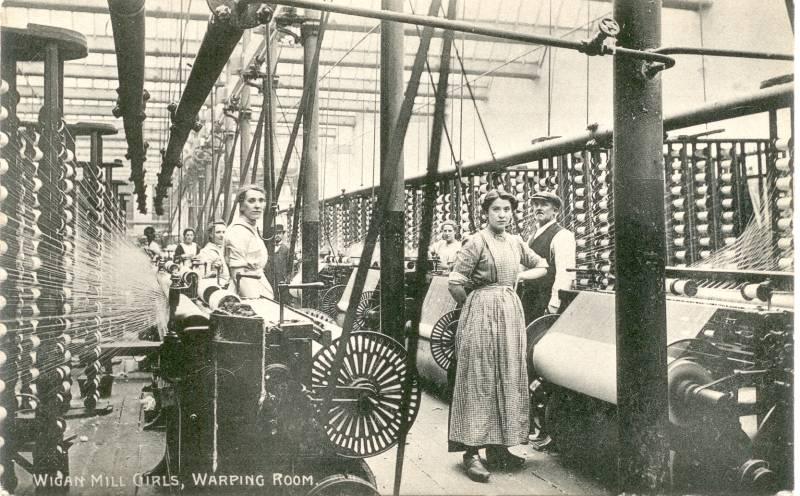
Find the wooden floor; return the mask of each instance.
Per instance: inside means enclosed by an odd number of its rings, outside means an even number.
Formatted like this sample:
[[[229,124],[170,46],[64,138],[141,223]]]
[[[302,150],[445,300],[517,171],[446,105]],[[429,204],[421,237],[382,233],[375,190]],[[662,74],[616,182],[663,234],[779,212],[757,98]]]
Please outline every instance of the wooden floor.
[[[494,472],[487,484],[471,482],[465,475],[460,465],[460,453],[447,453],[447,404],[425,393],[419,414],[407,440],[401,492],[408,495],[602,495],[612,494],[595,479],[574,469],[563,467],[557,455],[537,452],[527,446],[518,446],[511,450],[528,458],[524,469],[512,473]],[[137,372],[126,376],[119,374],[115,381],[111,401],[114,411],[106,416],[70,420],[68,433],[79,436],[70,451],[70,470],[75,482],[69,494],[104,496],[108,495],[143,496],[165,495],[171,492],[149,485],[138,484],[137,476],[153,467],[161,458],[164,448],[164,432],[142,431],[141,387],[147,384],[147,375]],[[381,494],[392,494],[396,449],[367,460],[375,474]],[[34,494],[34,485],[30,475],[17,467],[19,485],[15,494],[22,496]],[[265,486],[263,494],[270,494],[269,488]]]

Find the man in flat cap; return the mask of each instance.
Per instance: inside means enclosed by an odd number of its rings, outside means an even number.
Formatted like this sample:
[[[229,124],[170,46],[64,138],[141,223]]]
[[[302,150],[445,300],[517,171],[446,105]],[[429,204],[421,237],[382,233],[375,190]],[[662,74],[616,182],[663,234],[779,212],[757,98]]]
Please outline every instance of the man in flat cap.
[[[285,233],[284,225],[276,224],[274,235],[274,241],[275,253],[269,259],[265,269],[266,275],[272,287],[277,288],[277,284],[281,282],[289,282],[288,280],[291,276],[291,257],[289,251],[289,247],[283,242]],[[288,291],[283,291],[280,293],[281,299],[285,302],[288,296]],[[275,295],[279,292],[275,288]]]
[[[559,289],[570,289],[574,276],[574,272],[567,272],[568,268],[574,269],[576,265],[576,244],[574,234],[557,223],[557,218],[562,206],[562,200],[555,194],[548,191],[541,191],[533,195],[532,199],[535,221],[535,230],[527,242],[535,253],[548,262],[546,272],[543,276],[541,270],[533,269],[520,274],[518,286],[527,324],[547,313],[557,313],[560,306]]]

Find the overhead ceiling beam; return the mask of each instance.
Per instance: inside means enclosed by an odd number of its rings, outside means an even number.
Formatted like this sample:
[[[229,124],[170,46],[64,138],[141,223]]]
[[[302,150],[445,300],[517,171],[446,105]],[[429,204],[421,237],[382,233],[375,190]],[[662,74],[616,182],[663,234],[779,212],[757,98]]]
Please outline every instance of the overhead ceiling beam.
[[[78,2],[71,0],[5,0],[3,7],[10,8],[14,7],[46,10],[101,14],[109,14],[108,5],[105,0],[82,0]],[[146,16],[154,18],[181,19],[186,18],[186,13],[176,9],[162,8],[166,6],[178,6],[177,2],[155,2],[151,1],[146,4]],[[203,10],[194,9],[189,15],[190,20],[207,21],[210,14],[204,2],[199,2]]]
[[[116,63],[105,65],[89,64],[78,61],[73,63],[66,63],[64,66],[64,78],[108,80],[117,81],[118,77]],[[147,84],[152,82],[161,83],[177,83],[181,82],[175,73],[175,68],[163,68],[145,67],[145,89],[147,89]],[[19,64],[21,73],[30,76],[43,76],[43,68],[41,64],[35,63],[24,63]],[[184,72],[188,77],[188,69]],[[223,83],[217,82],[218,87]],[[186,82],[185,76],[182,82]]]
[[[86,115],[110,116],[116,94],[116,90],[100,90],[80,88],[73,89],[65,88],[64,97],[68,104],[72,100],[96,101],[98,105],[74,104],[83,107],[96,107],[97,114],[91,112]],[[320,110],[324,112],[374,112],[375,102],[354,98],[329,98],[321,97]],[[21,86],[18,88],[21,98],[19,105],[19,109],[37,109],[41,107],[41,96],[44,90],[40,87]],[[282,108],[284,112],[294,111],[300,99],[300,95],[283,95],[279,94],[280,103],[284,106],[279,108],[277,114],[280,118]],[[148,103],[146,112],[149,118],[154,118],[158,115],[164,116],[163,110],[158,110],[167,105],[166,98],[160,99],[152,98]],[[260,105],[261,100],[259,95],[252,95],[250,103],[254,108]],[[418,112],[414,115],[430,115],[423,112]],[[105,106],[101,104],[107,102]]]
[[[506,62],[502,59],[498,60],[486,59],[464,58],[465,72],[469,75],[476,75],[491,72],[494,77],[524,78],[529,79],[538,77],[538,64],[516,61]],[[320,66],[329,66],[378,69],[376,62],[376,52],[367,50],[352,50],[334,49],[323,47],[320,62]],[[282,50],[279,60],[278,70],[280,71],[280,64],[303,64],[302,47],[287,47]],[[404,70],[410,72],[416,51],[404,53],[405,63]],[[438,73],[440,60],[432,57],[429,63],[431,71]],[[456,69],[456,63],[452,62],[451,68]],[[408,44],[410,49],[414,48],[415,44]],[[324,70],[319,74],[325,74]]]
[[[11,8],[28,8],[44,10],[64,11],[99,14],[109,14],[106,0],[83,0],[79,2],[72,0],[5,0],[4,6]],[[146,8],[146,17],[173,19],[186,19],[186,13],[177,9],[163,8],[167,6],[177,7],[179,4],[175,2],[148,2]],[[375,27],[371,20],[364,23],[338,22],[334,18],[326,27],[327,31],[367,32]],[[663,0],[665,7],[693,10],[698,10],[693,4],[711,4],[711,0]],[[503,20],[491,23],[496,26],[504,26],[521,30],[550,29],[547,25],[531,23],[517,23]],[[208,21],[210,14],[205,2],[200,2],[198,8],[193,8],[189,15],[189,20],[202,21]],[[418,36],[416,29],[408,26],[404,31],[406,36]],[[466,39],[476,39],[486,41],[487,37],[465,34]],[[463,19],[468,22],[483,23],[489,23],[486,19],[472,19]],[[554,26],[554,30],[570,30],[573,26]],[[442,30],[434,30],[434,37],[442,37]],[[514,41],[497,39],[498,43],[518,43]],[[373,32],[380,33],[380,27]],[[608,2],[612,0],[600,0]]]
[[[117,90],[96,88],[64,88],[64,98],[75,100],[95,100],[109,103],[108,109],[109,113],[117,100]],[[150,99],[148,102],[148,108],[153,104],[166,104],[171,101],[177,102],[180,98],[180,93],[172,92],[172,100],[168,99],[169,93],[167,90],[156,90],[151,88],[147,89],[147,82],[145,82],[145,88],[150,94]],[[31,99],[35,101],[40,105],[44,90],[43,86],[21,85],[16,88],[21,98],[21,103],[24,103],[25,99]]]
[[[698,11],[698,12],[709,8],[713,6],[713,0],[662,0],[662,8],[669,9],[683,10]],[[614,0],[594,0],[606,3],[610,3]]]
[[[507,63],[503,60],[477,59],[464,59],[466,73],[473,76],[491,72],[493,77],[535,79],[539,77],[538,65],[516,61]],[[350,52],[346,50],[337,50],[326,47],[321,53],[320,66],[328,67],[335,65],[339,67],[378,69],[375,61],[375,52],[366,50],[357,50]],[[89,53],[114,53],[114,39],[109,36],[90,36],[89,41]],[[279,63],[284,64],[303,65],[303,54],[302,47],[284,46],[281,52]],[[147,42],[145,55],[178,57],[178,53],[174,48],[170,51],[170,43],[162,38],[157,48],[153,48],[149,38]],[[197,48],[184,50],[183,57],[189,65],[197,55]],[[406,53],[406,59],[405,70],[410,72],[414,53]],[[433,72],[439,72],[439,62],[432,60],[430,65]],[[194,42],[188,46],[200,47],[199,42]],[[154,79],[162,75],[158,74],[145,79]],[[170,69],[167,73],[175,73],[174,69]],[[150,69],[155,72],[160,69]]]
[[[114,66],[107,66],[92,64],[65,64],[64,69],[64,77],[80,79],[98,79],[110,81],[116,81],[119,76]],[[322,81],[333,83],[348,82],[341,85],[320,84],[320,92],[335,91],[346,93],[368,94],[373,95],[378,91],[368,80],[330,78]],[[165,78],[161,77],[165,71],[159,69],[145,68],[145,87],[149,83],[177,83],[181,81],[173,77]],[[29,63],[22,65],[22,72],[29,76],[43,76],[44,68],[39,64]],[[293,82],[283,83],[279,81],[277,88],[279,92],[283,90],[303,90],[303,84]],[[113,98],[95,98],[106,100],[116,100],[116,90],[97,90],[91,89],[91,93],[101,92],[104,96],[113,93]],[[92,98],[82,98],[74,95],[73,90],[65,87],[65,97],[89,100]],[[433,98],[437,96],[431,91],[424,91],[418,95],[423,98]],[[467,93],[450,92],[449,97],[454,98],[469,97]],[[283,76],[291,81],[302,81],[302,76]],[[148,90],[151,94],[151,103],[160,103],[154,96],[155,91]],[[481,101],[489,100],[487,96],[478,94],[475,99]],[[449,85],[451,89],[458,87],[458,83],[454,82]],[[473,90],[480,89],[473,86]],[[219,82],[218,87],[223,85]]]

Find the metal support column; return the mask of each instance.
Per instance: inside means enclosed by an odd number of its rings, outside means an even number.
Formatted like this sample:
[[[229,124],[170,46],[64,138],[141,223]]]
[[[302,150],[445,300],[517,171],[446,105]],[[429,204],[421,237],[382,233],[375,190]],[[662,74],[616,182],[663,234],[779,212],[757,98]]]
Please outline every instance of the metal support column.
[[[646,77],[647,62],[626,57],[615,57],[614,62],[614,149],[615,171],[613,178],[615,205],[614,209],[617,276],[616,303],[618,420],[619,434],[619,492],[661,492],[667,482],[668,466],[668,441],[666,437],[668,422],[666,340],[666,307],[664,289],[665,257],[664,186],[661,76]],[[646,50],[659,47],[661,35],[661,1],[614,0],[614,17],[623,28],[617,42],[624,47]]]
[[[319,223],[318,134],[319,107],[318,98],[318,84],[313,84],[314,93],[310,96],[303,120],[303,136],[302,159],[304,163],[302,183],[303,192],[302,215],[302,283],[318,281]],[[309,20],[303,23],[301,30],[304,53],[304,78],[311,74],[318,78],[318,71],[312,69],[317,48],[317,39],[319,35],[319,22],[315,20]],[[317,308],[318,296],[315,292],[304,292],[302,299],[302,307]],[[272,132],[266,128],[264,132]]]
[[[380,234],[380,255],[381,275],[380,308],[388,311],[381,312],[381,327],[383,332],[403,343],[405,315],[404,306],[399,303],[404,301],[405,295],[404,272],[404,210],[405,203],[404,182],[404,166],[402,154],[397,164],[390,164],[386,161],[390,143],[393,138],[400,109],[403,101],[404,83],[404,25],[383,20],[381,24],[380,81],[381,88],[380,99],[380,185],[392,184],[394,188],[386,193],[390,198]],[[403,12],[403,0],[382,0],[382,9]]]
[[[64,236],[63,220],[64,194],[60,186],[63,168],[59,153],[59,135],[58,130],[61,120],[63,101],[63,88],[59,77],[63,63],[57,42],[48,42],[44,49],[44,111],[40,114],[41,136],[38,146],[45,152],[38,169],[38,176],[45,186],[39,190],[37,196],[42,212],[37,224],[42,233],[42,241],[39,245],[37,255],[47,269],[38,271],[38,279],[42,289],[38,302],[40,313],[37,337],[43,338],[37,352],[37,363],[42,364],[40,374],[35,383],[39,393],[39,404],[35,412],[36,439],[32,453],[33,463],[38,474],[55,477],[59,470],[63,471],[68,459],[63,444],[62,432],[57,428],[64,406],[63,399],[58,393],[61,383],[56,366],[62,364],[63,356],[57,338],[61,337],[65,329],[62,293],[66,276],[64,264],[64,245],[59,242]]]

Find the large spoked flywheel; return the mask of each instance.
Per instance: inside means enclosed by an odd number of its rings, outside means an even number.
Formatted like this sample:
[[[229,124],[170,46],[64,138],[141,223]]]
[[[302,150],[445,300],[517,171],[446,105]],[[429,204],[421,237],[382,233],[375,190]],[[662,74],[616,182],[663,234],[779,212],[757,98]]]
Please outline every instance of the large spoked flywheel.
[[[445,370],[449,370],[455,351],[455,337],[460,315],[460,309],[454,309],[441,316],[434,326],[431,332],[430,343],[432,356],[437,364]]]
[[[336,379],[336,393],[327,412],[319,411],[321,422],[328,437],[340,455],[359,458],[371,456],[390,449],[398,440],[403,415],[401,408],[403,385],[409,373],[405,349],[398,342],[383,334],[365,331],[352,333],[347,342],[343,361]],[[337,339],[329,346],[321,350],[315,355],[312,370],[312,386],[316,397],[323,397],[338,347],[342,345],[341,339]],[[420,406],[420,389],[416,378],[412,381],[409,407],[405,415],[409,427],[413,422]]]

